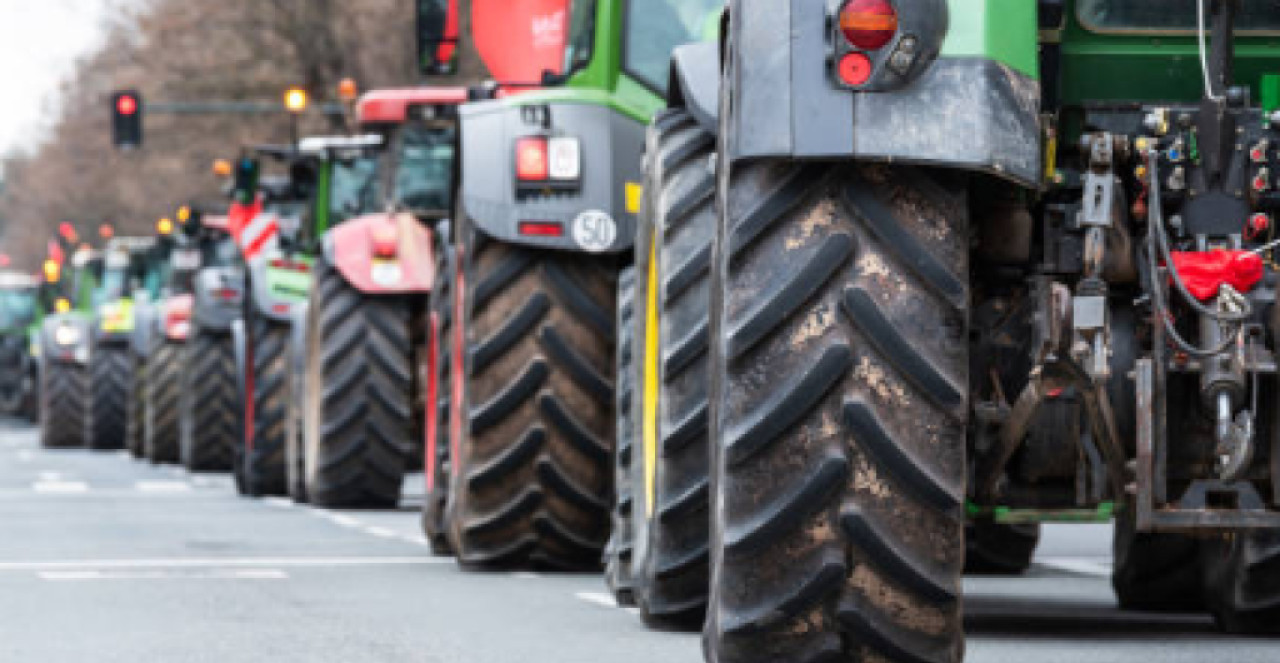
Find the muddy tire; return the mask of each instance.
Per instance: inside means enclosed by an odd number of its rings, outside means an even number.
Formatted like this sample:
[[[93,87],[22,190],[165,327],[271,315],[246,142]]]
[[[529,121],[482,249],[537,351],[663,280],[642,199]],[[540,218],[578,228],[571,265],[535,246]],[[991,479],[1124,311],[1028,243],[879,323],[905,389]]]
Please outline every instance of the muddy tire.
[[[399,504],[402,482],[413,451],[414,418],[412,404],[414,360],[411,336],[411,305],[405,296],[368,296],[355,289],[324,258],[318,258],[314,267],[315,283],[308,312],[307,392],[304,396],[304,435],[307,494],[313,505],[330,508],[393,508]]]
[[[468,351],[463,399],[455,398],[454,407],[468,413],[451,489],[451,537],[460,562],[466,565],[497,566],[531,565],[567,569],[598,569],[608,534],[612,488],[614,311],[617,275],[612,258],[520,247],[486,238],[463,225],[458,258],[464,262],[465,329]]]
[[[153,463],[177,463],[180,459],[179,449],[180,427],[179,417],[182,383],[183,356],[185,347],[182,342],[166,339],[157,346],[147,361],[144,410],[145,421],[144,456]]]
[[[227,471],[232,469],[236,446],[241,438],[239,409],[240,405],[233,340],[229,333],[202,329],[194,324],[186,348],[186,356],[183,365],[180,432],[180,461],[186,469],[193,472]]]
[[[1202,567],[1204,571],[1204,587],[1209,610],[1220,629],[1228,633],[1247,635],[1280,635],[1280,531],[1273,530],[1234,533],[1228,537],[1206,541],[1202,545]]]
[[[976,521],[966,527],[964,572],[968,574],[987,575],[1020,575],[1030,568],[1040,535],[1040,526],[1036,524],[1002,524],[989,521]]]
[[[146,362],[135,353],[130,351],[129,358],[131,365],[131,377],[129,390],[127,419],[126,426],[126,447],[133,458],[141,459],[145,457],[145,431],[146,427],[145,408],[146,387],[145,389]]]
[[[89,404],[87,411],[86,446],[91,449],[102,450],[123,449],[126,445],[130,394],[133,369],[131,351],[126,344],[102,344],[97,346],[91,354],[89,366],[90,379]]]
[[[41,445],[45,448],[84,448],[86,440],[86,420],[90,385],[88,371],[85,366],[71,362],[45,361],[41,367]]]
[[[457,292],[454,286],[456,265],[453,247],[449,241],[448,229],[442,223],[435,236],[439,239],[437,246],[436,279],[429,303],[429,325],[431,329],[427,356],[430,384],[434,386],[434,401],[429,388],[425,407],[432,408],[431,415],[434,419],[428,422],[428,436],[435,438],[424,451],[428,486],[423,507],[421,526],[433,553],[439,555],[452,555],[452,546],[449,540],[448,513],[447,508],[451,471],[450,462],[452,373],[455,346],[460,342],[454,335],[460,331],[453,324]]]
[[[247,316],[246,352],[251,380],[245,389],[253,392],[245,394],[246,400],[252,398],[253,417],[251,439],[246,441],[243,468],[245,494],[252,496],[287,495],[286,476],[286,436],[288,425],[291,378],[288,353],[291,330],[287,324],[274,321],[254,311]]]
[[[611,534],[604,553],[606,582],[618,605],[635,605],[632,566],[634,543],[632,524],[633,495],[632,486],[632,456],[634,449],[633,400],[635,396],[635,370],[634,361],[636,356],[634,318],[638,303],[635,299],[635,268],[627,268],[620,273],[618,285],[615,398],[616,420],[616,442],[613,456],[615,493],[613,502]]]
[[[963,656],[960,587],[963,557],[967,359],[967,196],[962,175],[904,167],[764,161],[734,166],[732,174],[720,172],[721,214],[714,259],[716,285],[712,351],[712,407],[715,412],[712,557],[714,585],[705,638],[709,659],[718,663],[836,660],[959,662]]]
[[[1112,583],[1120,608],[1124,610],[1163,612],[1184,612],[1201,610],[1205,607],[1200,560],[1200,543],[1195,539],[1187,535],[1140,533],[1135,532],[1134,515],[1131,508],[1119,512],[1114,522]]]
[[[712,163],[716,140],[682,108],[661,113],[649,129],[646,148],[645,201],[638,241],[635,336],[638,348],[635,381],[639,406],[634,424],[636,447],[632,476],[634,548],[633,567],[636,601],[644,621],[658,625],[697,628],[704,622],[709,587],[709,514],[708,359],[711,247],[716,225]]]

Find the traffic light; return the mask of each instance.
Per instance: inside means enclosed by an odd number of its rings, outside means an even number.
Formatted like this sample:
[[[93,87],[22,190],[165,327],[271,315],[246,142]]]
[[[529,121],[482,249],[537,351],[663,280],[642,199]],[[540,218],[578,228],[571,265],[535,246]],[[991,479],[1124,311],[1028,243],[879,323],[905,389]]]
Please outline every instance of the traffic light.
[[[260,165],[256,159],[249,157],[243,157],[236,163],[233,185],[235,201],[245,205],[252,204],[256,198],[260,174]]]
[[[141,146],[143,139],[142,121],[143,117],[143,106],[140,94],[135,90],[124,90],[115,92],[112,96],[113,134],[113,142],[116,147],[123,148],[136,148]]]

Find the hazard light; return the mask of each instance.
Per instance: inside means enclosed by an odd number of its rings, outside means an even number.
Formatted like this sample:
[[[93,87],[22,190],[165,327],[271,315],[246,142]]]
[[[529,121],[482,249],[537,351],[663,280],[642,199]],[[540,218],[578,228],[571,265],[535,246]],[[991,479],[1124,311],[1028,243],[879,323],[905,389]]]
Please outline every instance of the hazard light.
[[[516,177],[519,184],[558,187],[574,186],[581,180],[583,167],[581,144],[578,138],[566,136],[530,136],[516,139]]]

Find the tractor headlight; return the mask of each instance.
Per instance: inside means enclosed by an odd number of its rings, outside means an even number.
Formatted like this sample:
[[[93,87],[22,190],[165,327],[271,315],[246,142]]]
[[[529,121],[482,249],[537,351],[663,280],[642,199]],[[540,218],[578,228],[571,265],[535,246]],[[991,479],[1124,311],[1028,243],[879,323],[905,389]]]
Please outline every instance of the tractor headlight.
[[[61,346],[70,346],[79,342],[81,338],[81,333],[79,329],[71,325],[61,325],[54,331],[54,339],[57,344]]]

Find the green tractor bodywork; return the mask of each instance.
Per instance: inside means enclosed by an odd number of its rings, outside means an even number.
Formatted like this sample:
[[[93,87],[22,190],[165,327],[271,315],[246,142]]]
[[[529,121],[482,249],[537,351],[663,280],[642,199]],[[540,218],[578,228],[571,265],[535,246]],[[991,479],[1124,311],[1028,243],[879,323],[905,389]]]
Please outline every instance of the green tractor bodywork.
[[[639,168],[644,126],[663,105],[668,92],[671,51],[685,42],[717,39],[721,3],[714,0],[642,3],[617,0],[572,0],[567,3],[567,35],[562,74],[544,73],[545,87],[511,95],[497,101],[469,104],[462,109],[462,203],[470,218],[484,232],[505,241],[542,247],[594,252],[618,252],[630,248],[640,201]],[[539,137],[577,139],[580,174],[560,180],[553,174],[542,181],[522,181],[515,166],[518,139]]]

